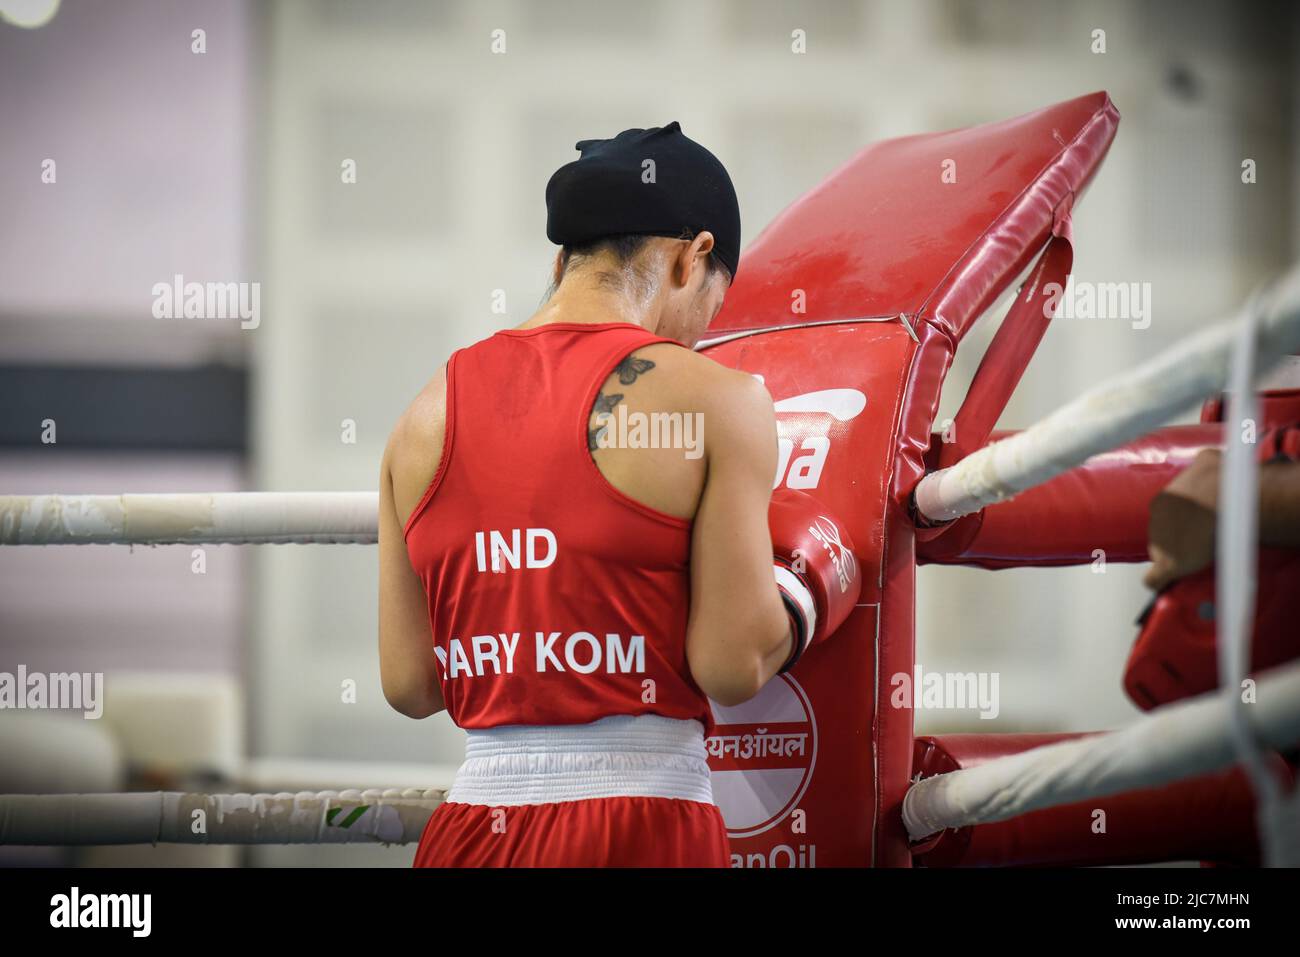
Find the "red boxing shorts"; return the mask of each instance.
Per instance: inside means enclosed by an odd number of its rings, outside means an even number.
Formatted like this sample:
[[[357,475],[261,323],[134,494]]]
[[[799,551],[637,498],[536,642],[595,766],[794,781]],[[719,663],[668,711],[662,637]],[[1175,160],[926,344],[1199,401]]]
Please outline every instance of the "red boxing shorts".
[[[731,861],[722,815],[713,802],[702,730],[698,722],[646,715],[610,717],[587,725],[538,727],[513,726],[468,732],[466,759],[445,802],[433,813],[420,841],[413,864],[418,867],[727,867]]]

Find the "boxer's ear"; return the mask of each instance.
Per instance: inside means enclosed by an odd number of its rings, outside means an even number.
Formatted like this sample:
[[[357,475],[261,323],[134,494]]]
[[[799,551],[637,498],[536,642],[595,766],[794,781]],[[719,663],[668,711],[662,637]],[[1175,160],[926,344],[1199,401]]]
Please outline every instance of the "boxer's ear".
[[[678,261],[681,268],[680,281],[683,286],[688,285],[693,272],[698,269],[703,277],[699,287],[703,289],[707,284],[707,279],[711,272],[709,257],[715,247],[715,241],[712,233],[706,230],[700,232],[688,241],[684,249],[680,252]]]
[[[704,230],[697,234],[692,241],[693,253],[701,265],[706,265],[706,261],[705,257],[709,256],[714,250],[716,244],[714,235],[709,230]]]

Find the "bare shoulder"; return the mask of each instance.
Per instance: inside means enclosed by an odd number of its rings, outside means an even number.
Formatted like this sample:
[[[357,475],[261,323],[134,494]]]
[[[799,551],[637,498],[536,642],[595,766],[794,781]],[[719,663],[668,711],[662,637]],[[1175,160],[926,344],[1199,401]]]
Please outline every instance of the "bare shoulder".
[[[750,374],[727,367],[706,356],[681,347],[665,344],[655,344],[635,351],[630,357],[641,362],[628,371],[646,370],[645,363],[653,363],[656,376],[644,375],[646,383],[657,378],[654,386],[659,407],[702,413],[706,424],[704,433],[706,450],[733,452],[747,450],[758,456],[766,456],[769,445],[774,456],[776,445],[776,423],[772,399],[763,382]]]
[[[692,403],[723,425],[745,427],[752,425],[760,427],[774,427],[773,402],[763,382],[751,374],[725,366],[706,356],[695,352],[686,352],[689,362],[682,379],[684,388],[689,390]]]
[[[402,413],[390,434],[384,456],[385,470],[391,478],[396,509],[403,518],[415,508],[437,469],[442,456],[446,430],[447,390],[446,370],[444,365],[426,384]]]
[[[643,368],[646,362],[653,363],[654,368],[663,373],[657,380],[661,388],[670,389],[684,405],[696,408],[720,410],[727,409],[758,411],[771,406],[772,401],[761,381],[749,374],[725,366],[706,356],[683,347],[665,343],[657,343],[636,350],[628,356],[630,360],[640,360],[641,365],[633,369]]]
[[[389,437],[389,449],[426,445],[436,434],[440,437],[445,428],[447,377],[444,366],[429,380],[400,416]]]

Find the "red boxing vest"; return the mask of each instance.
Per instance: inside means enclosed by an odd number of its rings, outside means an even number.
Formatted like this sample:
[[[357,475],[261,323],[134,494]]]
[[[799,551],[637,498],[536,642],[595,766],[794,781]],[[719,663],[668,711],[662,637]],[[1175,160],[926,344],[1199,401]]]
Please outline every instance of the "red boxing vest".
[[[446,438],[439,469],[404,530],[408,555],[425,586],[442,690],[450,716],[460,728],[586,724],[609,716],[649,714],[701,721],[707,734],[713,727],[708,700],[691,679],[686,657],[691,522],[661,513],[622,494],[603,477],[588,452],[588,416],[600,388],[619,362],[637,348],[666,340],[630,323],[556,323],[525,330],[506,330],[452,355],[447,366]]]

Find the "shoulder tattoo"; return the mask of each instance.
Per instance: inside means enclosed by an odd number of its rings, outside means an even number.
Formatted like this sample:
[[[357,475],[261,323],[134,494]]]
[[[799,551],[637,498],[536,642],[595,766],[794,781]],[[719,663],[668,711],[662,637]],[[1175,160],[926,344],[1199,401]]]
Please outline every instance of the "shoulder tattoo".
[[[653,361],[629,355],[618,364],[614,370],[617,374],[621,385],[632,385],[638,377],[652,370],[656,366]]]
[[[641,376],[652,370],[656,366],[653,361],[629,355],[619,362],[612,373],[618,376],[619,383],[624,386],[631,385]],[[624,397],[622,393],[607,393],[601,392],[597,395],[590,416],[597,417],[610,414]],[[607,424],[601,424],[597,429],[588,428],[588,450],[593,451],[601,447],[600,442],[607,433],[608,428]]]

